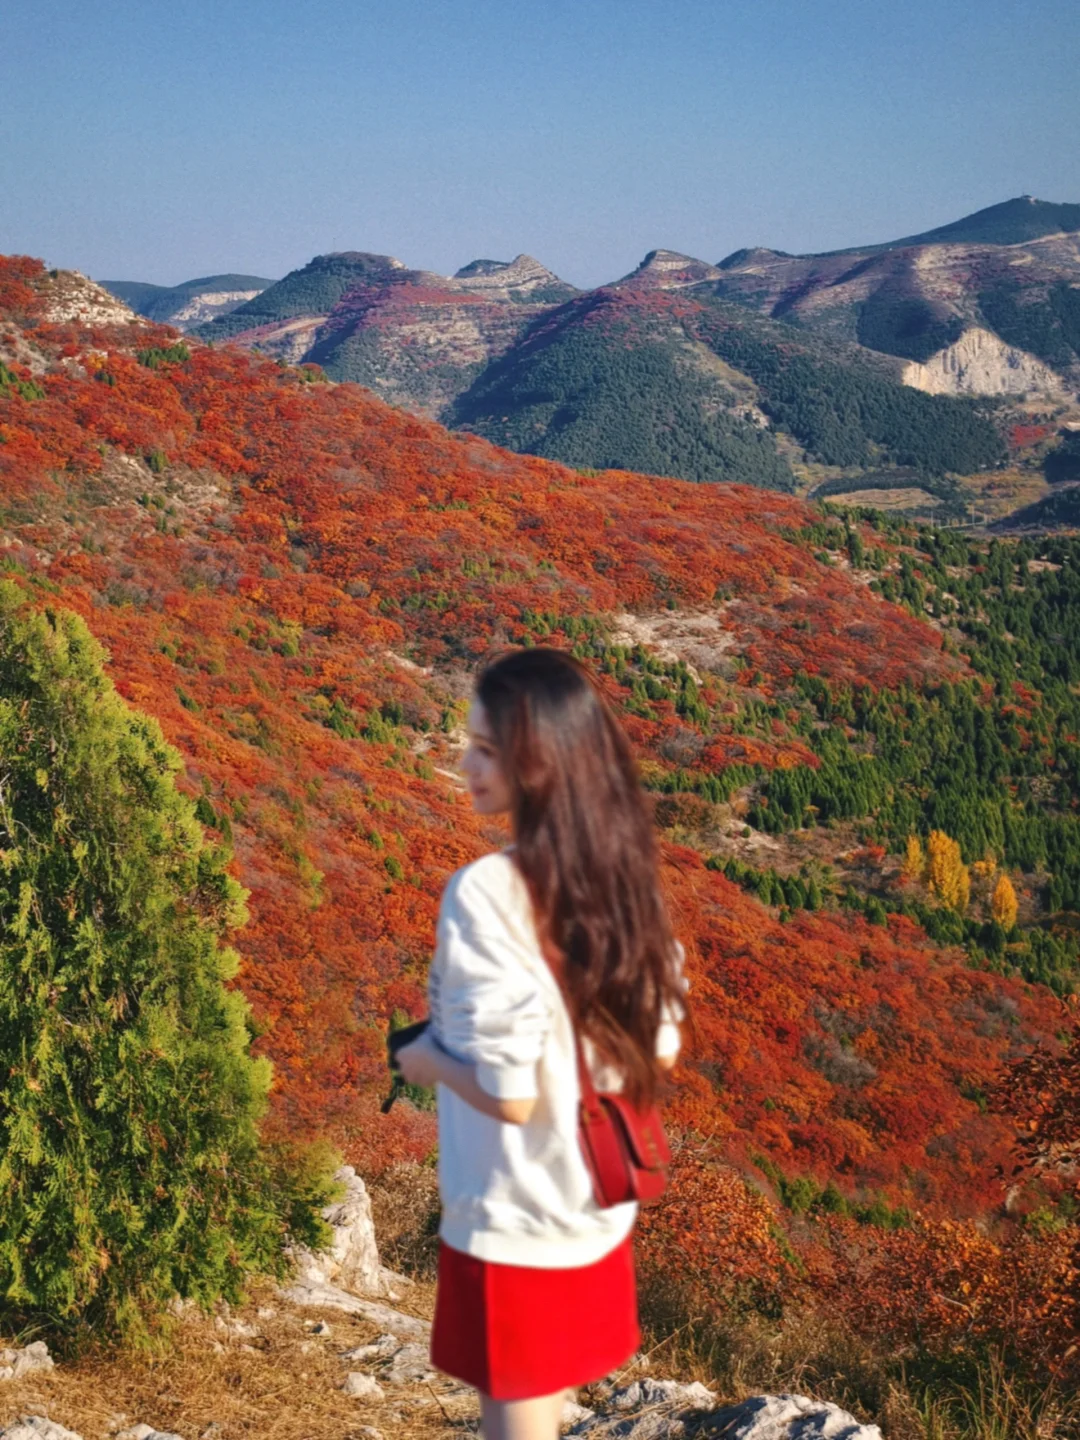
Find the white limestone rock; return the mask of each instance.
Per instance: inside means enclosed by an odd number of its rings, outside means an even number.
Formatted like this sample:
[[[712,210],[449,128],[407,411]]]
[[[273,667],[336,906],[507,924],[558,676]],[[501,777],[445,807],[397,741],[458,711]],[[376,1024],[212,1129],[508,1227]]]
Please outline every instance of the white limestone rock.
[[[658,1380],[648,1377],[612,1391],[604,1397],[604,1412],[591,1412],[571,1426],[569,1435],[588,1436],[592,1440],[673,1440],[684,1433],[686,1414],[711,1409],[715,1402],[716,1395],[698,1382],[687,1384],[671,1380]]]
[[[45,1341],[36,1341],[20,1348],[9,1348],[0,1350],[0,1381],[19,1379],[26,1374],[35,1371],[47,1371],[54,1368],[54,1362],[49,1355]]]
[[[384,1334],[375,1341],[343,1353],[342,1359],[350,1363],[373,1363],[381,1366],[379,1377],[382,1382],[397,1385],[423,1384],[436,1379],[438,1372],[431,1366],[429,1348],[426,1343],[402,1342],[396,1335]]]
[[[185,331],[235,309],[262,293],[261,289],[222,291],[206,291],[192,294],[185,303],[170,316],[167,323],[177,328]]]
[[[619,1411],[636,1410],[659,1405],[678,1405],[684,1407],[708,1408],[715,1404],[716,1395],[698,1382],[686,1384],[672,1380],[659,1380],[647,1377],[615,1390],[608,1401],[612,1408]]]
[[[115,1440],[181,1440],[181,1437],[174,1432],[161,1432],[151,1425],[144,1423],[140,1423],[116,1433]]]
[[[226,1319],[221,1316],[217,1316],[214,1323],[215,1329],[233,1339],[250,1339],[258,1336],[259,1332],[257,1327],[249,1323],[236,1319]]]
[[[341,1389],[347,1396],[365,1399],[380,1400],[384,1398],[384,1392],[378,1382],[371,1376],[363,1372],[348,1372]]]
[[[360,1315],[393,1334],[419,1339],[424,1338],[430,1333],[430,1324],[380,1303],[363,1299],[348,1291],[331,1284],[319,1284],[308,1282],[297,1282],[280,1291],[282,1298],[300,1306],[337,1309],[349,1314]]]
[[[305,1247],[295,1247],[293,1254],[296,1262],[295,1285],[329,1286],[370,1296],[392,1296],[392,1286],[379,1260],[369,1197],[365,1183],[352,1166],[342,1166],[333,1178],[344,1185],[345,1193],[342,1199],[326,1207],[321,1213],[333,1231],[330,1247],[316,1253]]]
[[[569,1399],[564,1402],[560,1423],[561,1426],[577,1426],[594,1418],[594,1411]]]
[[[134,312],[109,292],[79,271],[58,270],[49,273],[43,285],[46,302],[45,318],[51,323],[63,323],[73,321],[88,325],[130,324],[141,320]]]
[[[373,1342],[355,1348],[343,1353],[341,1359],[350,1362],[375,1362],[388,1360],[400,1350],[402,1343],[398,1336],[385,1332]]]
[[[931,394],[946,395],[983,395],[1036,393],[1049,396],[1059,396],[1063,390],[1062,378],[1037,357],[1007,344],[994,333],[980,327],[970,327],[952,344],[933,355],[925,363],[911,362],[904,367],[901,378],[904,384]]]
[[[863,1425],[849,1413],[832,1404],[793,1393],[750,1397],[739,1404],[721,1408],[712,1416],[706,1433],[710,1440],[882,1440],[881,1431],[876,1425]]]
[[[0,1440],[83,1440],[80,1435],[44,1417],[38,1416],[25,1416],[0,1429]]]
[[[396,1385],[423,1384],[434,1380],[437,1376],[437,1371],[431,1365],[428,1345],[411,1342],[402,1345],[392,1357],[387,1368],[383,1370],[381,1377],[384,1382]]]

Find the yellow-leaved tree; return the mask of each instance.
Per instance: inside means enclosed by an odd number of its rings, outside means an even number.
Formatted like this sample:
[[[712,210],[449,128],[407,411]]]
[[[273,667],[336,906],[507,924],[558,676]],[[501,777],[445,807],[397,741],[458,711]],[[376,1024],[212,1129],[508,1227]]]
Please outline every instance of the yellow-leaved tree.
[[[904,880],[913,882],[922,879],[926,865],[926,859],[921,842],[917,836],[913,834],[907,837],[904,860],[901,869],[901,875]]]
[[[1006,874],[1002,872],[995,886],[991,900],[991,913],[993,920],[1007,932],[1011,931],[1016,924],[1018,912],[1018,903],[1014,887]]]
[[[961,913],[966,909],[970,895],[970,874],[962,859],[959,843],[940,830],[931,830],[927,844],[927,882],[932,891],[947,905]]]

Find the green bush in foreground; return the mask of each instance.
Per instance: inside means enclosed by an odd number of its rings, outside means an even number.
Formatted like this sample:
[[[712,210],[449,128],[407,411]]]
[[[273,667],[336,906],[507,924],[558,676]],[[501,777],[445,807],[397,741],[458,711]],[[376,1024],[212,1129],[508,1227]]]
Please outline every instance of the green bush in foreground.
[[[104,654],[80,618],[66,611],[33,612],[9,582],[0,593],[0,1318],[64,1329],[87,1323],[130,1339],[144,1339],[176,1293],[207,1305],[219,1296],[239,1300],[246,1274],[283,1274],[285,1241],[318,1242],[326,1232],[317,1212],[329,1193],[325,1166],[264,1148],[258,1134],[271,1077],[270,1063],[250,1056],[246,1000],[224,983],[236,973],[239,958],[220,938],[245,917],[245,892],[226,872],[228,850],[205,839],[191,802],[174,788],[181,757],[164,741],[157,721],[127,707],[103,673]]]

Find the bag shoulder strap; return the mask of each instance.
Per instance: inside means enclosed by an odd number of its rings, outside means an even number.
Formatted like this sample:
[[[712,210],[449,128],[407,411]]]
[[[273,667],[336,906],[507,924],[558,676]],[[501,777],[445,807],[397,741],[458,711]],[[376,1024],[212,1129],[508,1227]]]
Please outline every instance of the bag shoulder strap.
[[[584,1052],[582,1041],[575,1024],[572,1011],[561,976],[546,954],[541,951],[542,957],[549,970],[563,1000],[574,1040],[576,1062],[582,1106],[586,1115],[590,1121],[604,1119],[604,1114]]]

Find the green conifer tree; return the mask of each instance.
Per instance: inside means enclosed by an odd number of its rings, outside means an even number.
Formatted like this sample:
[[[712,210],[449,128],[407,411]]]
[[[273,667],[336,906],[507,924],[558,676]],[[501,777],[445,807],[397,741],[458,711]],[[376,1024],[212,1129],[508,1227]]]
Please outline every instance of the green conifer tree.
[[[271,1077],[270,1061],[250,1056],[247,1001],[228,986],[239,958],[220,938],[244,918],[246,892],[227,874],[228,850],[206,841],[191,801],[174,787],[181,756],[165,742],[156,721],[126,706],[105,674],[103,652],[81,619],[68,611],[33,611],[10,582],[0,588],[0,1315],[65,1327],[86,1322],[133,1339],[145,1339],[171,1297],[240,1299],[245,1275],[284,1272],[283,1244],[292,1239],[316,1244],[327,1233],[317,1212],[330,1192],[326,1168],[260,1143],[259,1125]]]

